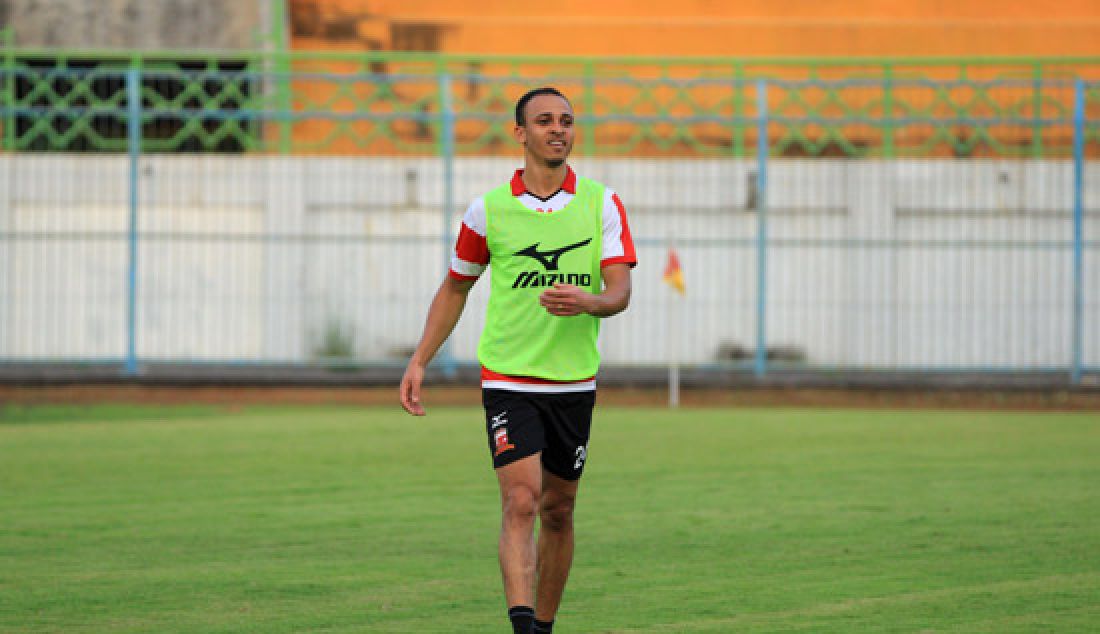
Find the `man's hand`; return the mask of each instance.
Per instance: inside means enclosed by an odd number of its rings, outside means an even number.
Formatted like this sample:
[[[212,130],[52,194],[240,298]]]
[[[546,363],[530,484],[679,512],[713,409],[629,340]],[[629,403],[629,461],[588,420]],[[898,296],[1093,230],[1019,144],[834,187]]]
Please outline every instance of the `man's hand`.
[[[425,416],[425,411],[420,403],[421,387],[424,375],[424,368],[414,361],[410,361],[405,372],[400,384],[400,398],[402,406],[409,414],[416,416]]]
[[[552,315],[563,317],[574,316],[587,313],[591,310],[594,296],[589,292],[574,285],[555,283],[553,287],[542,292],[539,297],[539,303]]]
[[[420,403],[421,389],[425,368],[454,328],[463,310],[469,292],[475,281],[460,279],[447,275],[438,290],[429,309],[423,334],[410,360],[400,384],[399,390],[402,407],[409,413],[416,416],[422,416],[426,413]]]

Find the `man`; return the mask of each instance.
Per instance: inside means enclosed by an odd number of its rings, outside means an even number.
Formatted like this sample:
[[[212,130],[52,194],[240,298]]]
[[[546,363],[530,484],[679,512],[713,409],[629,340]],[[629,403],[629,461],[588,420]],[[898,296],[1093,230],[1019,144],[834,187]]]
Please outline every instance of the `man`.
[[[571,564],[574,544],[573,511],[580,478],[586,459],[599,358],[596,343],[600,318],[616,315],[627,307],[631,291],[630,272],[637,259],[619,196],[598,182],[576,176],[566,162],[575,138],[574,115],[570,102],[557,89],[546,87],[527,92],[516,103],[514,137],[524,148],[524,167],[510,181],[471,203],[464,217],[450,271],[430,305],[424,332],[400,383],[401,404],[412,415],[424,415],[420,397],[424,369],[459,320],[469,291],[486,266],[492,266],[491,286],[485,326],[478,346],[489,447],[501,491],[502,515],[499,555],[505,593],[514,633],[551,633]],[[540,521],[537,546],[533,538],[536,515]]]

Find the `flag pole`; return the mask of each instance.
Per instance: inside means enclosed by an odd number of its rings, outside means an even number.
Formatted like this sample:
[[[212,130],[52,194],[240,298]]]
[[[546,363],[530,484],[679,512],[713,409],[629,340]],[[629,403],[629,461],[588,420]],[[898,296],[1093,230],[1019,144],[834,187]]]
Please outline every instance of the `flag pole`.
[[[680,333],[679,313],[678,306],[681,302],[675,296],[676,288],[670,284],[669,288],[668,315],[669,332],[666,338],[668,373],[668,407],[672,409],[680,407],[680,369],[678,349]],[[674,240],[669,239],[668,246],[670,258],[675,251]]]
[[[676,300],[669,301],[669,309],[670,317],[669,321],[672,332],[667,339],[669,348],[668,377],[668,400],[669,408],[678,408],[680,401],[680,368],[674,338],[679,338],[679,320]]]

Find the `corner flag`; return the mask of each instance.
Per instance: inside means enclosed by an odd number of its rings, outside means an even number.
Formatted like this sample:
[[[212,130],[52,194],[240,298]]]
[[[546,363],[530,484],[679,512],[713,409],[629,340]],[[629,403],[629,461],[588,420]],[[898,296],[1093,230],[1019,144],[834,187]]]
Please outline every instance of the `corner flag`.
[[[663,280],[675,289],[683,296],[686,292],[683,274],[678,255],[674,249],[669,248],[668,261],[663,276]]]

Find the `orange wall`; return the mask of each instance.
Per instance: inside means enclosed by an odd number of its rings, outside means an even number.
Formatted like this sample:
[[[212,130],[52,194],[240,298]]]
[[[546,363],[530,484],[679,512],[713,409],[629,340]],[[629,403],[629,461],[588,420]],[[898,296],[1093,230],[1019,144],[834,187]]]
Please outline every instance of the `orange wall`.
[[[519,3],[514,0],[476,0],[467,4],[448,0],[288,0],[293,50],[394,50],[393,33],[419,24],[437,28],[441,52],[477,54],[602,57],[611,56],[704,56],[748,59],[755,57],[1047,57],[1076,56],[1100,58],[1100,0],[1054,0],[1048,3],[1013,0],[561,0],[545,4]],[[356,99],[335,95],[335,85],[297,80],[294,91],[337,111],[361,108]],[[331,135],[330,124],[308,121],[295,124],[295,137],[303,141]],[[316,62],[331,71],[361,71],[361,62],[348,60],[340,63]],[[1004,142],[1026,144],[1032,140],[1029,128],[1002,134]],[[434,84],[401,87],[405,99],[428,95]],[[627,101],[635,94],[627,89],[603,91],[600,98]],[[1027,87],[997,91],[997,99],[1016,100]],[[377,151],[396,152],[382,140]],[[870,96],[845,97],[858,105]],[[970,77],[980,77],[985,70],[969,69]],[[404,130],[398,134],[411,139],[415,131]],[[958,70],[952,66],[946,76],[956,78]],[[707,96],[700,91],[694,98],[706,103]],[[870,137],[862,140],[873,146],[881,141]],[[360,152],[352,144],[340,151]],[[336,135],[336,143],[350,143]],[[651,72],[638,66],[633,72]],[[528,75],[539,70],[525,67]]]
[[[319,33],[297,33],[291,47],[362,50],[368,38],[388,49],[386,39],[391,23],[427,23],[442,26],[444,52],[554,55],[753,56],[1100,56],[1100,0],[1056,0],[1050,3],[1013,0],[682,0],[675,2],[648,0],[559,0],[549,4],[519,3],[512,0],[480,0],[466,4],[447,0],[289,0],[291,16],[309,10],[322,21],[343,23],[345,34],[335,38]],[[346,34],[349,23],[362,35],[361,40]]]

